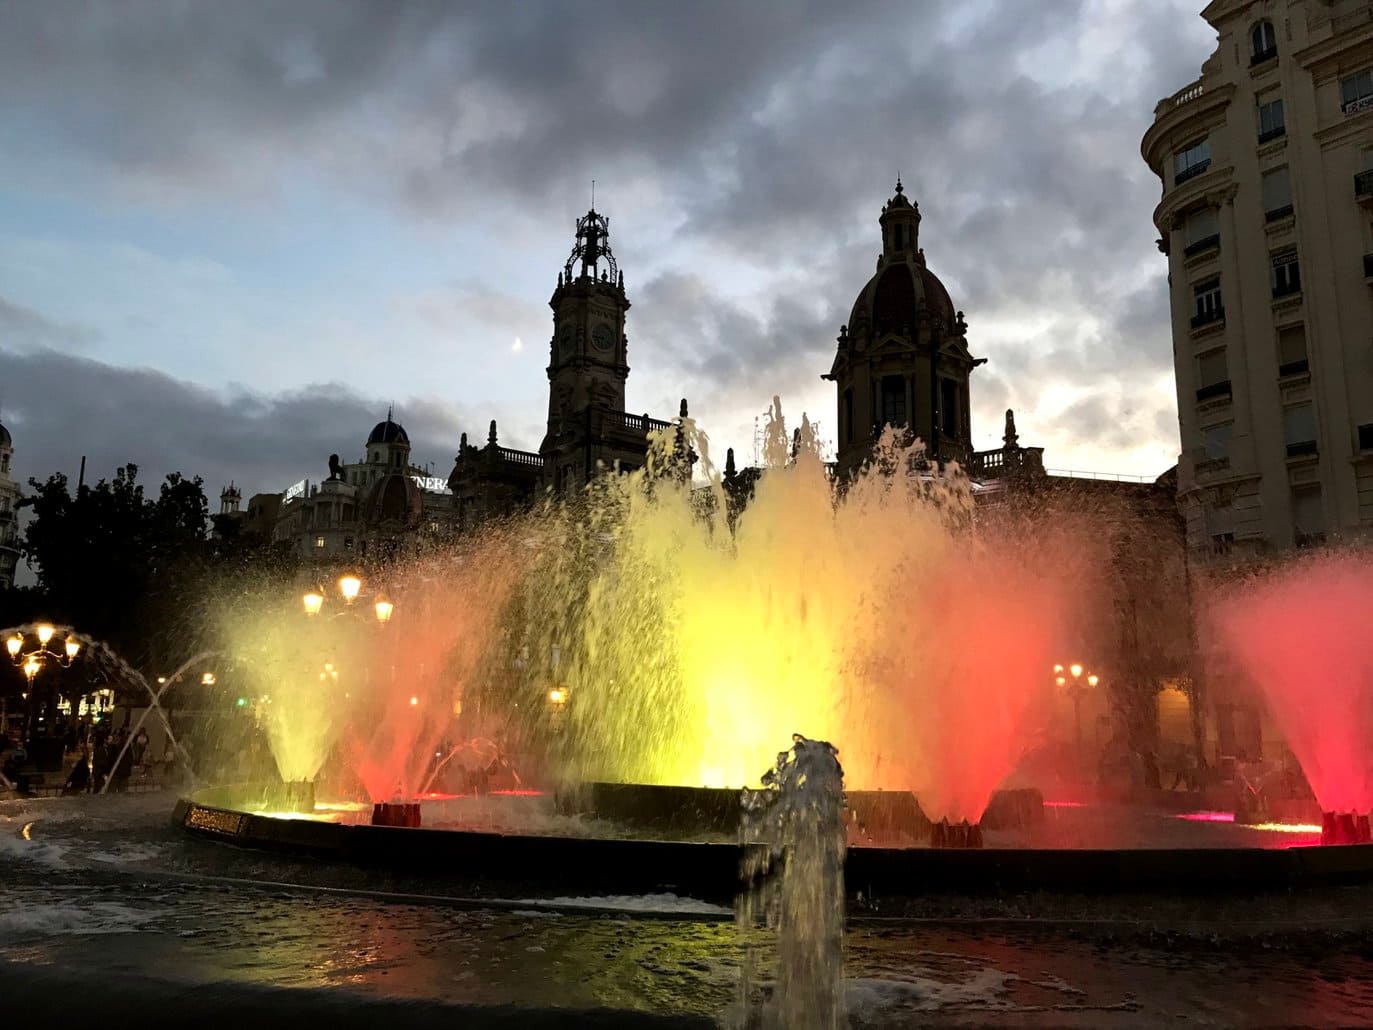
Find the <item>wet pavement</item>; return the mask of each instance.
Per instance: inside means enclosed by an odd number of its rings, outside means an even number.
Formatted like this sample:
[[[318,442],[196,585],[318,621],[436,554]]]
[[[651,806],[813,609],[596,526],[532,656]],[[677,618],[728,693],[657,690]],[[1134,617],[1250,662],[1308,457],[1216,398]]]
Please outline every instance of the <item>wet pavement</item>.
[[[369,999],[399,1027],[406,1012],[452,1025],[483,1025],[474,1013],[513,1014],[514,1025],[534,1025],[536,1012],[591,1026],[605,1010],[644,1017],[697,1016],[708,1025],[725,1019],[736,1001],[741,943],[726,910],[673,898],[590,900],[599,910],[579,913],[569,899],[530,898],[457,879],[430,893],[463,894],[465,902],[415,904],[355,893],[417,886],[357,870],[321,867],[186,840],[168,824],[173,797],[0,802],[0,986],[11,999],[46,977],[95,974],[102,985],[166,985],[139,996],[150,1014],[213,996],[217,1012],[260,997],[259,989],[287,989],[267,1009]],[[1224,899],[924,899],[918,917],[863,914],[852,919],[845,941],[846,997],[854,1028],[909,1026],[1330,1026],[1373,1025],[1373,896],[1365,889]],[[440,1018],[447,1009],[415,1006],[466,1006],[464,1019]],[[763,946],[762,991],[767,991],[769,948]],[[289,889],[265,884],[286,879],[301,886]]]

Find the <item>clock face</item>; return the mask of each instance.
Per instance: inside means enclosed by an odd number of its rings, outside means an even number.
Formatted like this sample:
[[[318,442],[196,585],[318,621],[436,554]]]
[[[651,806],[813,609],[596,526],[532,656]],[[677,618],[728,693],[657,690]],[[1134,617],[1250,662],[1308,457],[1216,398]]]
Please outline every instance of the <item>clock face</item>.
[[[611,350],[613,343],[613,336],[612,332],[608,326],[601,324],[594,329],[591,336],[591,341],[596,350],[603,352]]]

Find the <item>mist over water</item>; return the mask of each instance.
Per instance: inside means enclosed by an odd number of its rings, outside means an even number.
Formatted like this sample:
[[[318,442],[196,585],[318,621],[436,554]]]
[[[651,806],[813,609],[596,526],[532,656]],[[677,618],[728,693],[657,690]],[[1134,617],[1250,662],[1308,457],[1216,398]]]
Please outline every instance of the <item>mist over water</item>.
[[[1325,811],[1367,813],[1373,806],[1373,639],[1368,613],[1373,610],[1373,559],[1366,554],[1330,553],[1284,567],[1223,591],[1211,613],[1211,624],[1222,648],[1262,696]]]

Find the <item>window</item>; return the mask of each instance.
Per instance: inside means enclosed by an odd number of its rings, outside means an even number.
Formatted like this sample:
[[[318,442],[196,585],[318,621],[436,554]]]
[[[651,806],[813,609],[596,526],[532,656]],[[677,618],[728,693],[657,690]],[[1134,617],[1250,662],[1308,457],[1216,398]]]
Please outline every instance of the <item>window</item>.
[[[1258,108],[1259,122],[1259,129],[1258,142],[1263,143],[1281,137],[1285,135],[1285,126],[1283,101],[1280,97],[1266,102],[1261,101]]]
[[[893,250],[900,250],[902,247],[902,226],[898,224],[893,226],[892,230]]]
[[[1208,462],[1223,463],[1228,463],[1230,443],[1233,429],[1233,423],[1227,422],[1216,425],[1204,427],[1202,433],[1204,460]]]
[[[1175,153],[1175,186],[1207,171],[1210,163],[1209,140],[1204,139],[1197,143]]]
[[[1255,65],[1271,59],[1277,55],[1277,45],[1275,29],[1270,21],[1264,20],[1256,24],[1251,33],[1251,65]]]
[[[854,396],[851,386],[843,392],[843,433],[845,443],[851,443],[854,438],[853,420],[854,416]]]
[[[1373,423],[1359,425],[1357,429],[1358,437],[1358,447],[1360,451],[1364,451],[1373,450]]]
[[[1301,292],[1300,271],[1297,253],[1294,249],[1271,255],[1272,273],[1272,292],[1274,297],[1283,297]]]
[[[1232,548],[1234,539],[1234,519],[1232,506],[1227,502],[1205,510],[1205,520],[1207,533],[1210,538],[1212,552],[1218,554],[1229,553]]]
[[[1192,328],[1198,328],[1207,324],[1224,320],[1224,312],[1219,278],[1215,278],[1196,285],[1194,289],[1195,307],[1195,314],[1192,319]]]
[[[1299,324],[1280,328],[1278,333],[1279,376],[1285,376],[1301,374],[1309,370],[1304,325]]]
[[[902,427],[907,425],[906,400],[906,384],[903,376],[884,376],[881,383],[882,418],[884,425]]]
[[[959,424],[958,397],[958,384],[955,380],[944,378],[940,380],[940,424],[941,430],[946,436],[957,437]]]
[[[1228,396],[1231,392],[1226,354],[1223,347],[1200,355],[1197,362],[1198,370],[1198,380],[1197,399],[1200,401],[1222,396]]]
[[[1324,542],[1325,530],[1321,491],[1318,485],[1293,490],[1291,495],[1294,541],[1297,547],[1314,546]]]
[[[323,536],[317,536],[315,540],[315,545],[316,549],[323,549],[326,545],[326,538]]]
[[[1309,401],[1284,408],[1283,417],[1284,433],[1287,455],[1293,457],[1318,453],[1313,405]]]
[[[343,542],[343,546],[345,550],[352,550],[355,542],[351,536],[345,536]]]
[[[1219,245],[1218,221],[1216,208],[1206,207],[1192,212],[1187,218],[1184,225],[1185,255],[1189,257]]]
[[[1271,222],[1290,215],[1293,211],[1289,169],[1284,166],[1264,173],[1261,182],[1262,198],[1266,215],[1266,220]]]
[[[0,472],[8,473],[10,465],[10,454],[6,454],[0,457]]]
[[[1373,69],[1368,69],[1341,80],[1342,108],[1345,114],[1350,115],[1358,113],[1373,107]]]

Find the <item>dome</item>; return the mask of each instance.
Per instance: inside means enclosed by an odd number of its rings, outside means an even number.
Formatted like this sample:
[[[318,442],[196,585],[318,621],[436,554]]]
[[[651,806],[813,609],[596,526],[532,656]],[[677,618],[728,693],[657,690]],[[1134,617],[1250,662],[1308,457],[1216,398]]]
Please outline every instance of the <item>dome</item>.
[[[921,264],[896,261],[888,264],[872,277],[860,292],[851,311],[848,324],[851,333],[864,323],[870,325],[874,333],[903,333],[908,326],[913,332],[919,323],[917,314],[922,300],[930,314],[939,319],[947,332],[955,325],[955,310],[947,290],[938,278]]]
[[[11,435],[4,425],[0,423],[0,447],[12,447],[13,443]]]
[[[389,418],[385,421],[377,423],[371,432],[366,444],[391,443],[397,443],[409,446],[408,434],[400,424],[393,421]]]
[[[365,520],[371,524],[393,521],[403,522],[407,529],[417,528],[420,523],[423,511],[423,501],[420,489],[409,476],[397,471],[386,475],[375,484],[369,493],[363,512]]]

